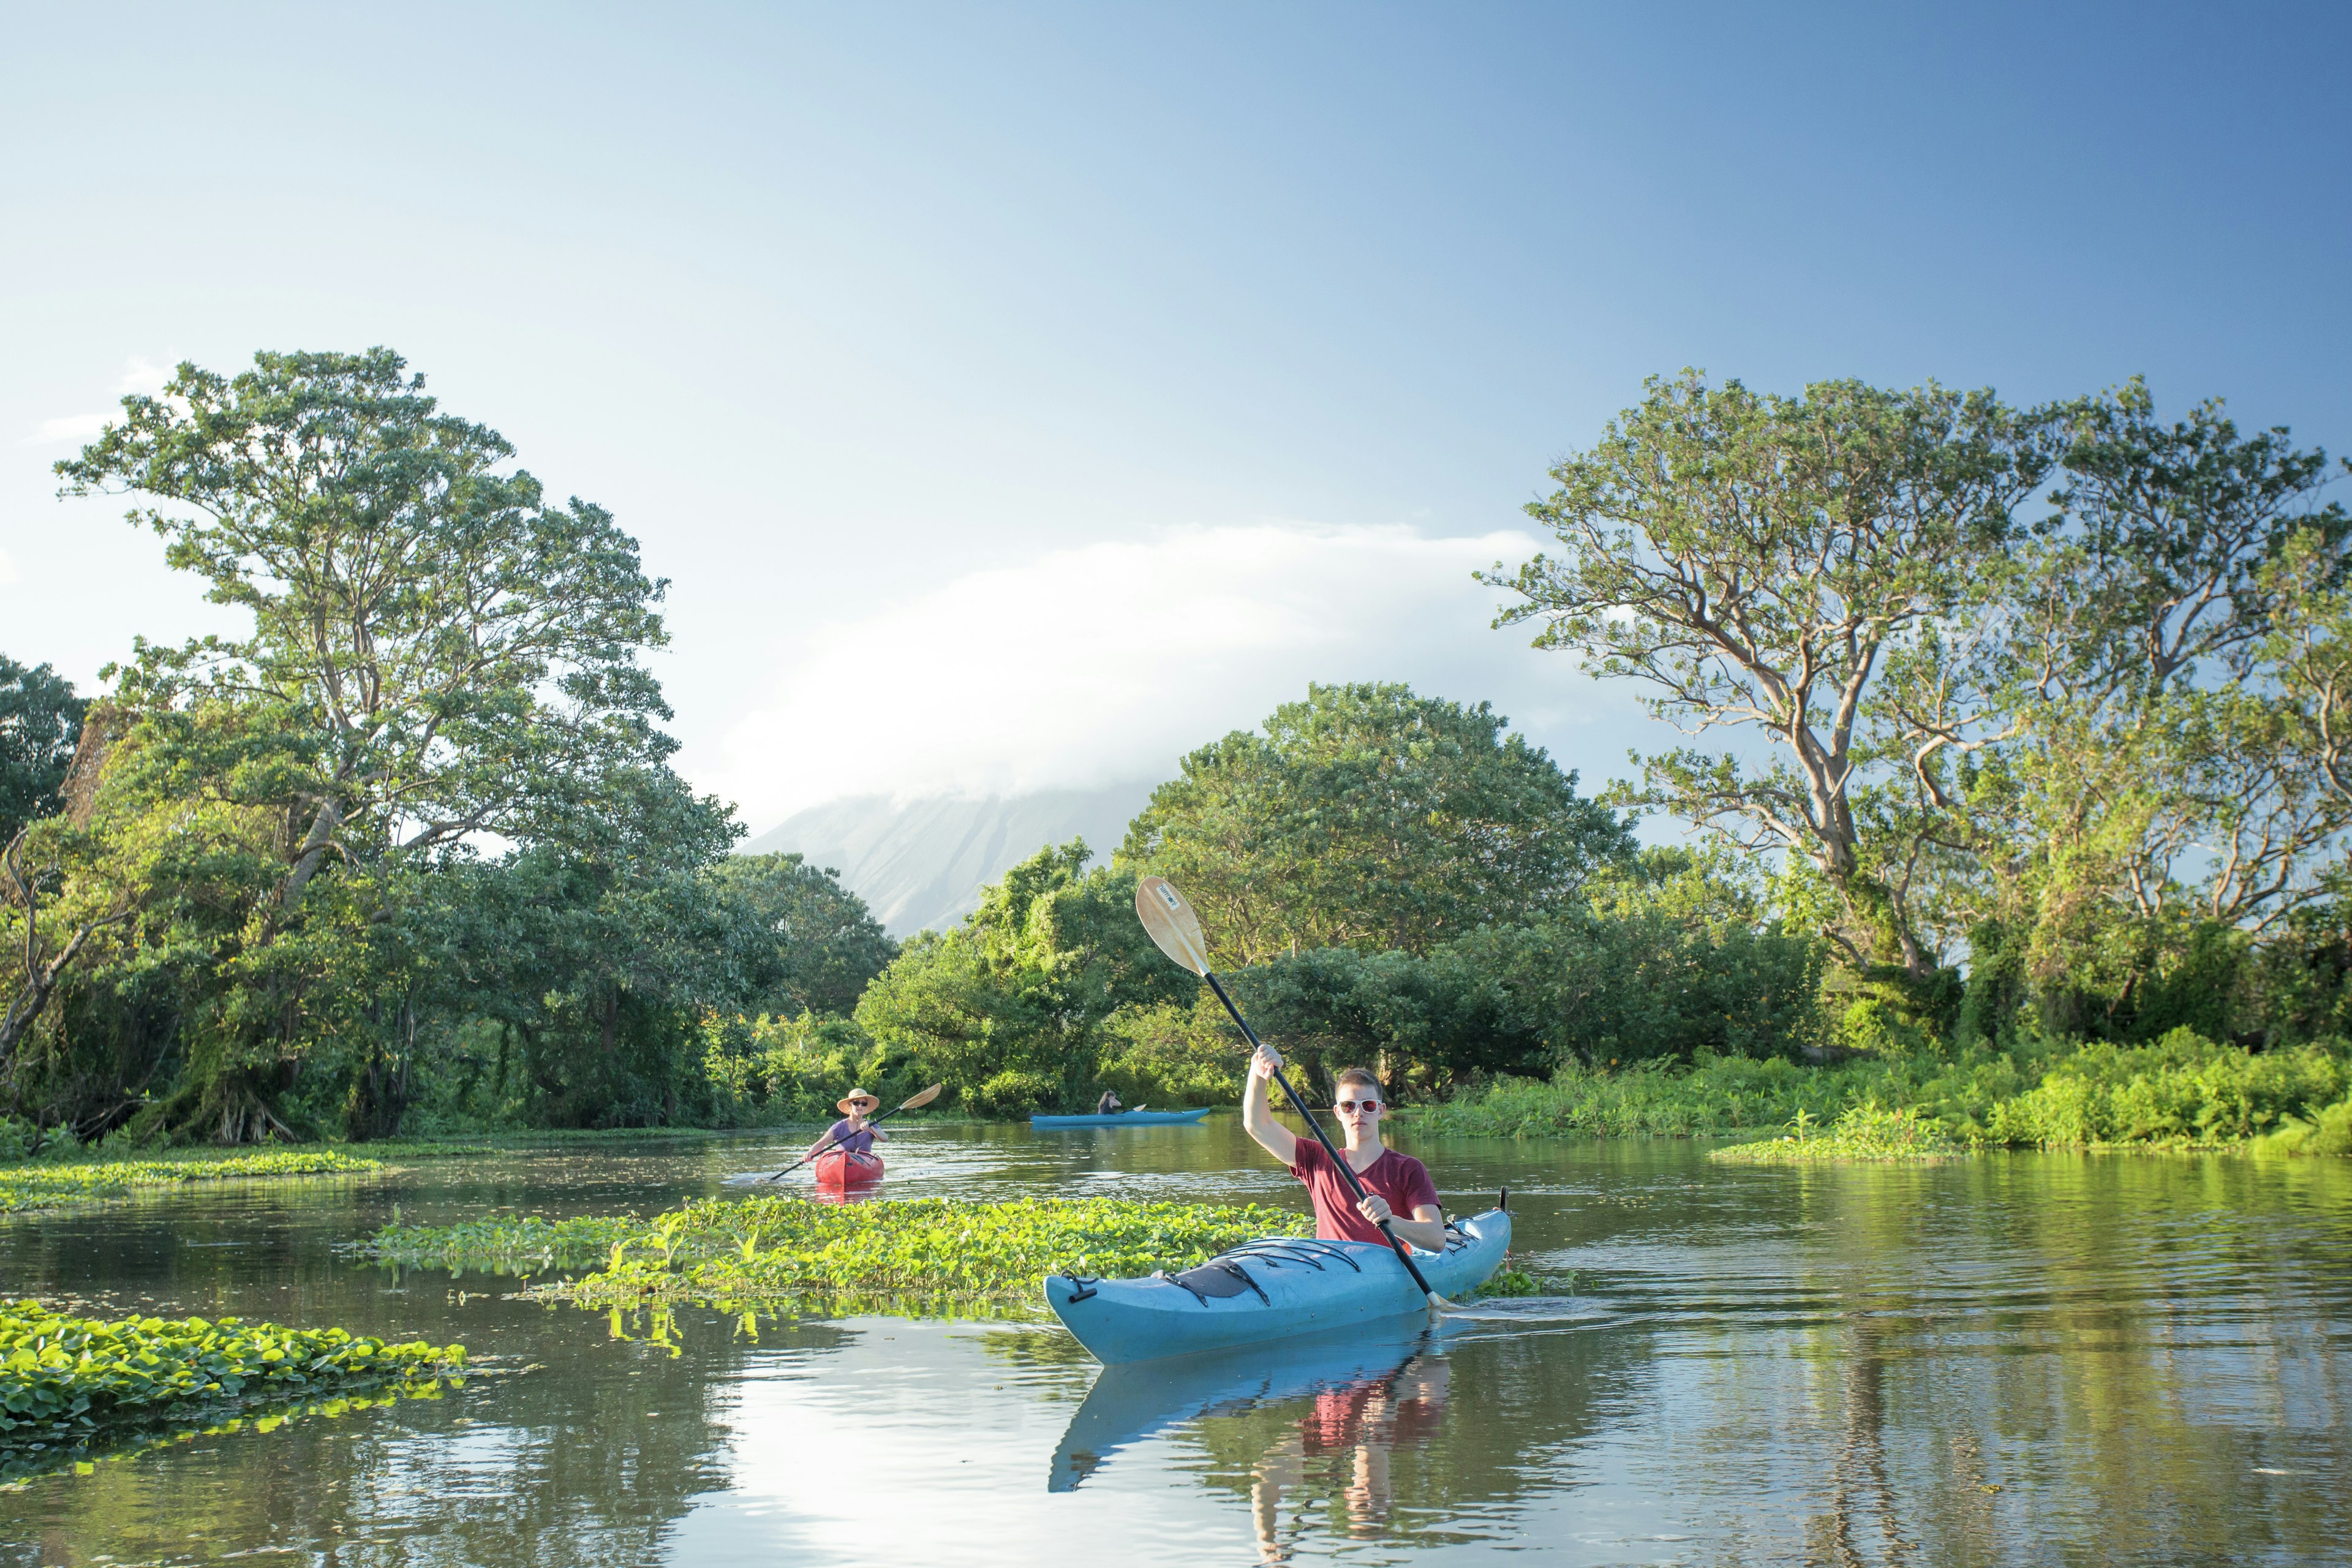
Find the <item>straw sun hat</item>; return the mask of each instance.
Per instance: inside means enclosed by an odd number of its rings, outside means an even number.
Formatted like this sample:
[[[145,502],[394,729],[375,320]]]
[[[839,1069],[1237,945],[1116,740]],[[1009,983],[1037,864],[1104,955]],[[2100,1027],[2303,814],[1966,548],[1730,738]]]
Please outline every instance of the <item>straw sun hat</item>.
[[[854,1088],[846,1097],[837,1102],[837,1109],[846,1113],[858,1113],[878,1108],[880,1102],[878,1098],[859,1088]]]

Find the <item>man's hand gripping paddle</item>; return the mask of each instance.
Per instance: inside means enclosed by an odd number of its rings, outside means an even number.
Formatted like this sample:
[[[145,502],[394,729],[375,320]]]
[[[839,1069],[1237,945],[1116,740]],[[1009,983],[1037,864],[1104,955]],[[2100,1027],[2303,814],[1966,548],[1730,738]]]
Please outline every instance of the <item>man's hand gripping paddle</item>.
[[[1141,922],[1160,951],[1175,963],[1205,980],[1254,1049],[1263,1045],[1208,963],[1207,949],[1197,915],[1177,889],[1164,879],[1150,875],[1139,883],[1136,904]],[[1360,1204],[1368,1195],[1358,1173],[1334,1144],[1280,1068],[1275,1068],[1275,1080],[1340,1171]],[[1379,1227],[1426,1300],[1433,1317],[1450,1309],[1452,1304],[1433,1290],[1386,1219]]]
[[[870,1126],[901,1111],[923,1108],[939,1097],[944,1087],[943,1083],[934,1085],[919,1092],[892,1110],[866,1119],[866,1124]],[[837,1146],[839,1138],[827,1140],[824,1146],[772,1174],[761,1180],[772,1183]]]

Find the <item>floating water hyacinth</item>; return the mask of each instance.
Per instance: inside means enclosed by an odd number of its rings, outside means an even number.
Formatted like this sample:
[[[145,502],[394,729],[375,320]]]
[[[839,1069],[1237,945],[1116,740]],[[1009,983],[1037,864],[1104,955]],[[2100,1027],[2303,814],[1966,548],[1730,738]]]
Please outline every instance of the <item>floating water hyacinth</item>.
[[[366,1248],[377,1258],[399,1263],[528,1276],[593,1268],[583,1277],[543,1285],[536,1292],[599,1306],[668,1300],[761,1303],[846,1294],[864,1306],[1027,1306],[1046,1272],[1117,1277],[1189,1268],[1240,1242],[1266,1235],[1311,1235],[1312,1219],[1294,1211],[1256,1205],[1229,1206],[1101,1198],[972,1203],[941,1198],[845,1205],[814,1204],[789,1195],[699,1201],[651,1220],[625,1216],[491,1219],[438,1227],[386,1227]]]
[[[21,1471],[119,1440],[159,1425],[215,1419],[233,1408],[341,1394],[389,1382],[434,1378],[464,1366],[464,1347],[391,1342],[339,1329],[310,1330],[229,1318],[92,1320],[60,1314],[29,1300],[0,1305],[0,1463]]]
[[[1109,1199],[1023,1199],[982,1204],[941,1198],[846,1205],[817,1204],[790,1195],[700,1200],[651,1219],[620,1216],[490,1218],[446,1226],[387,1226],[363,1250],[386,1262],[526,1277],[570,1274],[532,1287],[532,1295],[606,1309],[689,1301],[737,1310],[877,1312],[938,1316],[1038,1316],[1038,1281],[1048,1273],[1121,1279],[1192,1267],[1241,1242],[1270,1235],[1311,1236],[1312,1217],[1289,1209]]]

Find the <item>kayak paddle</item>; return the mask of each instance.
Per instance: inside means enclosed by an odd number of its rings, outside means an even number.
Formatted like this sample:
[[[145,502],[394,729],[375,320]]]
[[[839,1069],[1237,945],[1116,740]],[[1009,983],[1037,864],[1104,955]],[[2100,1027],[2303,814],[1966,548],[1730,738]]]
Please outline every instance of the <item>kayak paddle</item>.
[[[1138,884],[1137,907],[1142,924],[1164,955],[1205,980],[1254,1049],[1264,1046],[1207,963],[1207,949],[1198,918],[1181,894],[1165,879],[1149,875]],[[1273,1075],[1293,1109],[1300,1115],[1344,1176],[1360,1204],[1368,1194],[1360,1176],[1331,1140],[1279,1067]],[[1434,1291],[1385,1219],[1378,1226],[1427,1301],[1433,1317],[1451,1309],[1452,1304]]]
[[[892,1110],[866,1119],[866,1125],[870,1126],[901,1111],[922,1108],[931,1102],[942,1092],[944,1085],[940,1082],[920,1091]],[[839,1138],[828,1139],[824,1145],[770,1176],[761,1179],[767,1182],[779,1181],[782,1176],[818,1157],[838,1145]]]

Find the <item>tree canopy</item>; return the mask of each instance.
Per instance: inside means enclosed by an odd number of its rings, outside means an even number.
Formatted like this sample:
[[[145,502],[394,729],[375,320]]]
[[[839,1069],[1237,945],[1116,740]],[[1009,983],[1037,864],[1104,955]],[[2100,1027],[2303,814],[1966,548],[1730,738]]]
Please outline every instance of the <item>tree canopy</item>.
[[[21,930],[28,975],[0,1027],[0,1065],[69,1124],[102,1128],[130,1115],[150,1131],[236,1140],[335,1124],[362,1136],[396,1127],[415,1093],[411,1067],[436,1053],[468,1058],[487,1027],[520,1040],[531,1083],[510,1089],[559,1120],[662,1119],[676,1109],[669,1072],[704,1005],[741,998],[779,968],[777,942],[752,905],[705,874],[740,831],[727,807],[688,790],[668,769],[667,707],[639,654],[662,643],[661,584],[641,572],[635,542],[593,503],[551,503],[497,432],[444,412],[396,353],[264,353],[233,377],[183,363],[159,396],[125,398],[122,417],[58,470],[67,494],[135,494],[131,521],[163,538],[167,562],[203,579],[208,598],[249,613],[251,635],[136,647],[118,680],[86,821],[43,826],[8,918]],[[28,1054],[16,1051],[55,993],[54,1023]]]
[[[961,1088],[964,1102],[984,1111],[1076,1109],[1091,1103],[1108,1041],[1104,1026],[1121,1011],[1191,1001],[1200,989],[1197,980],[1166,962],[1135,917],[1136,872],[1110,868],[1086,868],[1091,854],[1082,840],[1042,849],[986,889],[980,906],[955,931],[918,936],[866,992],[857,1007],[857,1021],[886,1047],[898,1046]]]
[[[1613,814],[1576,792],[1576,781],[1489,709],[1419,696],[1402,684],[1311,686],[1306,700],[1279,707],[1259,734],[1237,731],[1185,757],[1180,777],[1160,787],[1132,826],[1118,858],[1121,866],[1171,877],[1202,912],[1219,963],[1237,967],[1313,948],[1350,947],[1420,952],[1483,924],[1521,922],[1571,902],[1594,868],[1631,854],[1631,832]]]
[[[744,905],[775,945],[772,968],[755,981],[751,1010],[787,1015],[811,1012],[845,1014],[852,1010],[866,986],[897,956],[898,947],[861,900],[843,888],[835,870],[809,866],[798,853],[727,857],[714,863],[709,874],[728,895]]]
[[[2158,948],[2178,949],[2198,925],[2260,932],[2328,891],[2349,813],[2326,768],[2338,615],[2352,520],[2320,494],[2332,465],[2279,430],[2243,433],[2211,402],[2166,424],[2144,384],[2022,411],[1990,393],[1824,383],[1786,398],[1685,374],[1649,384],[1644,400],[1552,469],[1559,489],[1529,509],[1560,547],[1490,578],[1519,595],[1497,624],[1537,623],[1537,646],[1580,653],[1598,679],[1632,680],[1691,743],[1642,758],[1646,778],[1622,803],[1667,811],[1796,872],[1786,891],[1864,976],[1887,977],[1930,1012],[1951,1005],[1955,959],[2014,950],[2048,1003],[2083,986],[2116,1000]]]
[[[499,472],[513,450],[497,432],[443,413],[398,355],[381,348],[363,353],[264,353],[234,378],[183,363],[160,395],[125,398],[125,417],[58,469],[68,494],[127,491],[165,502],[130,514],[165,540],[168,563],[205,578],[209,599],[251,612],[253,636],[139,649],[122,685],[126,700],[166,711],[209,700],[260,706],[278,746],[278,786],[305,820],[289,851],[283,897],[293,903],[323,861],[418,856],[487,831],[521,839],[544,829],[543,816],[593,794],[613,770],[656,762],[674,747],[654,726],[670,713],[636,654],[667,639],[655,607],[666,587],[641,574],[635,544],[603,510],[577,500],[552,506],[529,472]]]
[[[9,841],[30,821],[60,809],[60,793],[73,758],[88,701],[76,697],[71,683],[58,676],[47,663],[29,668],[0,654],[0,844]]]

